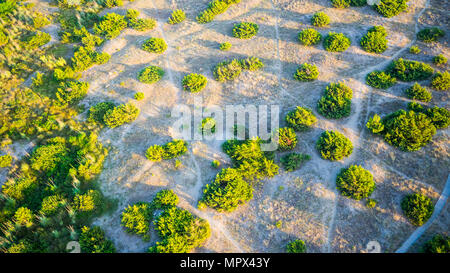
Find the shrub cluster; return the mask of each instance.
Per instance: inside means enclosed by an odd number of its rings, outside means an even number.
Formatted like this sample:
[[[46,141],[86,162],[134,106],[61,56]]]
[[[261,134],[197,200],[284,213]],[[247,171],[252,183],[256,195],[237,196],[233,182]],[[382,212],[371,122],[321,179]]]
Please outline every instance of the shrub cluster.
[[[446,90],[450,89],[450,73],[447,71],[446,71],[442,73],[441,72],[437,72],[432,78],[431,83],[431,87],[437,90],[442,91],[448,91]]]
[[[437,40],[445,35],[444,31],[437,27],[433,27],[431,28],[427,28],[420,30],[417,34],[417,38],[421,41],[426,42],[424,43],[429,43],[439,41]]]
[[[199,92],[205,88],[207,84],[207,79],[204,75],[198,74],[193,73],[188,75],[183,78],[182,83],[184,91],[190,92],[193,93]]]
[[[164,75],[164,71],[162,68],[155,66],[150,66],[140,71],[140,72],[138,76],[138,80],[141,82],[148,84],[152,84],[158,82]]]
[[[433,57],[433,62],[434,64],[440,66],[438,65],[443,65],[447,63],[447,59],[443,54],[439,54],[439,55]]]
[[[368,31],[366,35],[361,38],[360,42],[361,46],[365,51],[373,53],[377,53],[379,54],[384,52],[387,48],[387,33],[384,27],[382,26],[375,26],[368,30]]]
[[[297,170],[307,161],[310,160],[310,156],[305,154],[291,153],[286,155],[281,158],[281,162],[283,166],[284,169],[289,172]]]
[[[389,18],[395,16],[404,11],[407,9],[407,0],[381,0],[380,3],[374,5],[374,8],[377,12],[385,17]]]
[[[353,146],[350,140],[342,134],[338,132],[334,131],[324,131],[316,144],[316,148],[320,153],[323,159],[326,159],[332,161],[336,161],[348,156],[353,152]]]
[[[82,253],[115,253],[116,251],[114,246],[112,242],[106,238],[105,233],[101,228],[97,226],[89,227],[84,226],[81,230],[81,235],[80,233],[79,241]]]
[[[331,32],[324,38],[324,47],[327,51],[334,52],[343,52],[349,48],[351,44],[350,38],[346,37],[343,33],[339,33]]]
[[[337,188],[343,196],[349,197],[353,199],[358,200],[369,197],[375,189],[375,183],[372,175],[369,171],[365,169],[360,166],[352,165],[348,168],[342,169],[337,176],[336,182]]]
[[[88,91],[89,87],[89,83],[74,80],[72,81],[64,81],[60,83],[55,95],[56,95],[56,100],[58,105],[63,106],[72,105],[79,102],[80,100],[84,98]]]
[[[123,6],[123,1],[121,0],[101,0],[99,1],[103,7],[107,8],[111,8],[116,7]]]
[[[349,87],[342,83],[330,83],[326,88],[324,94],[321,98],[318,103],[318,112],[322,115],[328,118],[337,119],[349,116],[351,111],[351,102],[353,91]]]
[[[420,226],[424,224],[431,216],[434,210],[434,206],[430,198],[422,194],[418,193],[413,193],[415,194],[408,195],[402,200],[401,205],[403,212],[408,219],[412,224],[416,226]]]
[[[234,59],[230,61],[226,61],[222,62],[215,66],[213,73],[215,79],[220,82],[231,81],[238,77],[241,73],[243,69],[246,70],[254,71],[262,68],[264,65],[260,59],[256,57],[249,57],[243,59],[237,60],[239,59]]]
[[[435,235],[432,239],[425,243],[423,249],[425,253],[450,253],[450,237],[448,236],[437,234],[439,235]]]
[[[309,129],[313,124],[317,122],[317,118],[316,117],[310,109],[298,106],[297,105],[296,109],[290,112],[286,115],[285,119],[289,127],[293,128],[296,131],[305,131]]]
[[[316,30],[311,28],[309,28],[301,31],[298,35],[298,39],[300,42],[302,44],[306,46],[314,45],[318,44],[321,40],[322,39],[322,35]]]
[[[199,14],[196,18],[197,22],[202,24],[210,22],[214,20],[215,16],[224,13],[232,4],[236,4],[240,2],[242,0],[212,0],[209,4],[207,9],[206,9]]]
[[[124,16],[114,13],[108,13],[101,18],[100,22],[95,24],[94,27],[94,31],[97,35],[101,35],[107,39],[113,39],[119,35],[123,29],[125,29],[128,25],[126,20]]]
[[[101,53],[97,52],[91,47],[84,47],[82,46],[77,49],[74,54],[71,60],[72,62],[72,67],[74,72],[81,72],[91,67],[96,64],[99,65],[104,64],[109,61],[110,57],[109,53]],[[57,71],[59,70],[54,70]]]
[[[176,9],[178,10],[174,10],[168,20],[169,24],[177,24],[182,22],[186,19],[186,15],[184,11],[180,9]]]
[[[278,131],[278,150],[283,151],[291,150],[295,148],[298,141],[297,142],[297,137],[295,132],[292,128],[288,127],[284,127],[286,128],[279,128]]]
[[[294,77],[296,80],[305,82],[312,81],[318,78],[319,74],[319,72],[317,66],[312,64],[304,63],[297,69],[295,75],[294,73]]]
[[[326,13],[322,12],[317,12],[312,16],[311,20],[311,24],[317,27],[323,27],[329,25],[330,21],[330,19],[328,15]]]
[[[125,123],[129,123],[132,122],[137,119],[138,115],[139,115],[140,111],[137,107],[130,103],[125,103],[127,104],[122,104],[114,107],[114,108],[107,110],[103,118],[105,125],[109,127],[110,128],[114,128],[119,126]]]
[[[249,39],[256,35],[258,32],[259,28],[257,24],[250,22],[242,22],[234,25],[233,32],[233,36],[236,38],[245,39]]]
[[[306,253],[307,250],[306,245],[304,242],[304,241],[297,239],[287,244],[286,249],[287,252],[290,253]]]
[[[394,60],[387,69],[387,73],[388,73],[393,77],[397,78],[397,79],[405,82],[423,80],[427,79],[433,75],[434,69],[430,65],[420,62],[416,61],[406,60],[399,58],[398,60]]]
[[[432,98],[432,94],[425,88],[416,82],[413,86],[405,90],[405,92],[408,98],[418,100],[425,102],[429,102]]]
[[[128,11],[127,9],[126,19],[128,23],[128,26],[136,30],[141,31],[145,31],[153,29],[156,27],[156,20],[151,18],[145,19],[138,18],[139,14],[140,15],[139,11],[133,9],[129,9]]]
[[[154,37],[145,41],[143,45],[142,44],[142,49],[148,52],[157,53],[157,54],[161,54],[167,49],[167,45],[163,38],[154,38]]]
[[[380,89],[386,89],[392,86],[397,82],[395,77],[393,77],[389,74],[386,73],[382,71],[373,71],[366,76],[366,83],[370,86]]]
[[[163,159],[165,160],[175,158],[184,154],[187,152],[187,144],[185,141],[181,140],[171,140],[173,141],[167,143],[163,145],[154,145],[149,147],[146,152],[146,156],[149,160],[157,162],[162,160]]]
[[[115,105],[114,103],[110,102],[102,102],[93,106],[89,109],[88,120],[90,122],[95,123],[101,126],[105,124],[105,122],[104,117],[107,111],[110,110],[114,109]]]

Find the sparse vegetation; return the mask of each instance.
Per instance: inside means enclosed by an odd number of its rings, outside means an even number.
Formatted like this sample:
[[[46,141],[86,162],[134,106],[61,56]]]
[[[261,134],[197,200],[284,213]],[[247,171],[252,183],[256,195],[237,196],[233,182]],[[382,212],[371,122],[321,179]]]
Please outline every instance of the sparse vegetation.
[[[305,154],[292,153],[286,155],[281,158],[281,162],[282,164],[284,169],[289,172],[297,170],[307,161],[310,160],[310,156]]]
[[[413,46],[409,48],[409,52],[412,54],[419,54],[421,51],[419,47],[417,46]]]
[[[424,43],[429,43],[439,41],[437,40],[445,35],[444,31],[437,27],[433,27],[431,28],[427,28],[420,30],[417,34],[417,38],[421,41],[426,42]]]
[[[135,98],[138,102],[139,101],[144,99],[144,93],[142,92],[136,92],[134,95],[134,100]]]

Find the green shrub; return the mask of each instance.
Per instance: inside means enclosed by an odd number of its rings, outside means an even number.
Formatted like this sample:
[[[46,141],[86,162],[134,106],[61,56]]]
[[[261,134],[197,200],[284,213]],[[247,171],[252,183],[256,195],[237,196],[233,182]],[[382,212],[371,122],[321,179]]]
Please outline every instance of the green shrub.
[[[151,38],[147,40],[143,43],[142,49],[145,50],[145,51],[154,53],[161,54],[167,49],[167,45],[163,38]]]
[[[220,82],[231,81],[238,77],[241,74],[242,68],[238,60],[234,60],[230,61],[225,61],[218,64],[214,69],[213,74],[215,79]]]
[[[409,48],[409,52],[412,54],[419,54],[421,51],[419,47],[417,46],[413,46]]]
[[[139,101],[143,100],[144,98],[144,93],[142,92],[136,92],[134,95],[134,99],[138,100]]]
[[[220,161],[216,160],[213,160],[211,164],[211,166],[215,168],[219,168],[220,166]]]
[[[236,169],[230,168],[220,170],[215,179],[211,184],[207,184],[203,192],[203,196],[199,202],[199,208],[203,208],[206,206],[213,208],[220,212],[233,212],[238,206],[247,202],[253,198],[253,188],[248,183],[244,181],[242,177]]]
[[[100,65],[105,63],[110,60],[110,55],[106,53],[99,53],[92,49],[93,48],[84,47],[80,47],[75,51],[74,55],[71,60],[73,69],[76,72],[80,72],[85,70],[91,67],[95,64],[99,64]]]
[[[149,160],[157,162],[157,161],[161,161],[162,159],[166,159],[164,160],[175,158],[184,154],[187,152],[187,144],[185,141],[181,140],[174,140],[172,141],[167,143],[161,146],[162,145],[154,145],[148,148],[146,152],[146,156]]]
[[[377,204],[378,202],[376,200],[369,198],[367,198],[366,203],[366,207],[369,208],[374,208]]]
[[[420,62],[416,61],[406,60],[400,58],[392,62],[387,69],[387,73],[388,73],[393,77],[397,78],[397,79],[405,82],[423,80],[427,79],[433,75],[434,69],[427,64]]]
[[[337,176],[336,182],[337,188],[343,196],[349,197],[353,199],[358,200],[369,197],[375,189],[375,183],[372,175],[369,171],[365,169],[360,166],[352,165],[348,168],[342,169]]]
[[[100,1],[102,6],[106,8],[111,8],[121,6],[123,6],[123,1],[121,0],[102,0]]]
[[[402,200],[401,205],[403,212],[408,219],[412,224],[416,226],[420,226],[424,224],[431,216],[434,210],[434,206],[430,198],[422,194],[418,193],[413,193],[415,194],[408,195]]]
[[[331,161],[336,161],[348,156],[353,152],[353,146],[350,140],[342,134],[338,132],[334,131],[324,131],[316,144],[316,148],[320,153],[323,159],[327,159]]]
[[[177,205],[179,201],[179,197],[172,191],[174,190],[160,190],[156,195],[152,202],[153,207],[156,209],[164,209],[172,207]]]
[[[140,71],[140,72],[138,76],[138,80],[141,82],[148,84],[152,84],[158,82],[164,75],[164,71],[162,68],[155,66],[150,66]]]
[[[346,8],[350,6],[350,0],[331,0],[333,7],[338,8]]]
[[[30,50],[38,48],[46,44],[51,41],[51,35],[47,33],[38,31],[34,36],[29,37],[26,41],[26,48]]]
[[[151,146],[147,149],[146,154],[147,159],[152,160],[150,161],[158,162],[162,160],[164,156],[164,149],[162,146],[158,145],[154,145],[152,146]]]
[[[316,117],[310,109],[298,106],[297,106],[295,110],[292,111],[287,114],[285,119],[289,127],[293,128],[296,131],[305,131],[309,129],[313,124],[317,122],[317,118]]]
[[[306,253],[307,250],[306,245],[304,242],[304,241],[297,239],[287,244],[286,249],[287,252],[290,253]]]
[[[361,7],[367,5],[367,0],[350,0],[350,6],[357,7]]]
[[[147,241],[150,239],[150,232],[149,234],[150,226],[150,222],[152,219],[153,210],[152,209],[151,204],[143,202],[139,202],[129,206],[122,212],[121,221],[121,225],[125,228],[127,232],[138,235],[143,236],[143,239]]]
[[[249,57],[242,59],[239,60],[239,63],[242,69],[251,71],[255,71],[260,69],[264,67],[264,65],[260,59],[252,56],[253,57]]]
[[[174,10],[171,15],[169,19],[168,20],[169,24],[177,24],[182,22],[186,19],[186,15],[184,11],[180,9],[176,10]]]
[[[104,36],[107,39],[113,39],[117,37],[121,32],[121,31],[127,27],[127,21],[126,21],[124,16],[114,13],[108,13],[101,18],[100,22],[94,25],[94,32],[98,35]]]
[[[437,72],[433,77],[431,81],[431,87],[437,90],[442,91],[447,91],[450,87],[450,74],[447,70],[443,73]]]
[[[87,93],[89,88],[89,84],[87,82],[75,81],[69,81],[67,82],[61,82],[56,92],[56,98],[59,104],[62,105],[72,105],[79,102],[79,101],[85,97]]]
[[[232,4],[235,4],[240,2],[240,0],[212,0],[209,4],[207,9],[206,9],[199,14],[196,18],[197,22],[202,24],[207,23],[213,21],[216,15],[224,13]]]
[[[32,211],[29,209],[25,207],[22,207],[18,208],[14,215],[14,220],[15,224],[29,228],[33,225],[33,221],[34,217]]]
[[[205,88],[207,84],[207,79],[204,75],[198,74],[193,73],[188,75],[183,78],[182,83],[184,91],[190,92],[193,93],[199,92]]]
[[[37,17],[33,18],[33,24],[34,28],[38,29],[46,26],[50,24],[51,23],[48,17],[43,14],[39,14]]]
[[[424,43],[429,43],[439,41],[437,40],[445,35],[444,31],[437,27],[433,27],[431,28],[427,28],[420,30],[417,34],[417,38],[421,41],[426,42]]]
[[[35,170],[44,172],[47,176],[51,176],[59,171],[61,167],[65,167],[69,164],[70,160],[67,147],[62,143],[54,142],[56,143],[50,143],[46,145],[42,145],[36,148],[33,152],[30,159],[31,168]]]
[[[41,206],[40,213],[46,216],[50,216],[54,214],[62,207],[67,204],[67,200],[64,199],[61,195],[57,194],[58,195],[53,195],[45,197],[42,202]]]
[[[11,166],[12,160],[12,156],[9,154],[4,155],[0,156],[0,168],[3,168]]]
[[[373,53],[377,53],[379,54],[384,52],[387,48],[387,33],[384,27],[382,26],[375,26],[368,30],[368,31],[366,35],[361,38],[360,42],[361,46],[365,51]]]
[[[100,227],[96,226],[92,227],[88,227],[84,226],[81,230],[79,241],[82,253],[115,253],[116,251],[113,243],[105,237],[105,233]]]
[[[384,125],[379,115],[375,114],[372,118],[369,119],[366,125],[366,126],[372,133],[376,134],[381,133],[384,129]]]
[[[318,112],[322,115],[328,118],[337,119],[349,116],[351,111],[351,102],[353,91],[349,87],[342,83],[330,83],[326,88],[324,94],[321,98],[318,103]]]
[[[374,7],[377,12],[383,16],[389,18],[393,17],[406,10],[408,6],[407,4],[407,0],[381,0],[379,4],[375,4]]]
[[[207,117],[202,120],[201,127],[201,131],[203,135],[208,134],[214,134],[216,130],[216,121],[211,117]]]
[[[305,63],[299,67],[294,75],[294,77],[296,80],[305,82],[312,81],[318,78],[319,74],[319,73],[318,69],[316,65],[312,65],[307,63]]]
[[[257,24],[250,22],[242,22],[234,25],[233,32],[233,36],[236,38],[245,39],[249,39],[256,35],[258,32],[259,28]]]
[[[323,27],[329,25],[330,21],[330,19],[328,15],[326,13],[322,12],[317,12],[312,16],[311,20],[311,24],[317,27]]]
[[[425,253],[450,253],[450,237],[448,236],[437,234],[439,235],[435,235],[432,239],[425,243],[423,249]]]
[[[418,112],[422,112],[423,114],[424,110],[424,107],[420,104],[415,101],[411,102],[409,102],[407,106],[407,109],[411,111]]]
[[[416,82],[413,86],[405,90],[405,92],[408,98],[418,100],[425,102],[429,102],[432,98],[432,94],[425,88]]]
[[[346,37],[343,33],[339,33],[331,32],[324,38],[324,47],[327,51],[334,52],[343,52],[349,48],[351,44],[350,38]]]
[[[438,55],[433,57],[433,62],[434,64],[440,66],[438,65],[443,65],[447,63],[447,58],[445,57],[441,54]]]
[[[289,172],[297,170],[302,166],[304,162],[310,160],[310,156],[305,154],[292,153],[286,155],[281,158],[281,162],[285,170]]]
[[[138,115],[139,115],[140,111],[137,107],[130,103],[125,103],[127,104],[122,104],[111,109],[106,112],[104,116],[105,125],[109,127],[110,128],[114,128],[119,126],[125,123],[129,123],[137,119]]]
[[[114,103],[110,102],[101,102],[90,108],[89,111],[88,121],[93,123],[97,123],[99,125],[104,125],[105,123],[104,117],[106,113],[109,109],[110,110],[114,109],[115,105]]]
[[[279,128],[278,131],[278,149],[282,151],[284,151],[291,150],[295,148],[297,143],[297,137],[295,132],[292,128],[288,127],[284,127],[286,128]]]
[[[366,84],[367,84],[372,87],[380,89],[386,89],[392,87],[396,82],[396,78],[391,76],[391,75],[386,73],[382,71],[373,71],[366,76]]]
[[[316,30],[311,28],[309,28],[301,31],[298,35],[298,39],[300,42],[302,44],[306,46],[314,45],[318,44],[321,40],[322,39],[322,35]]]
[[[76,210],[80,212],[91,212],[93,213],[97,211],[98,212],[101,208],[102,201],[103,197],[101,193],[99,191],[95,190],[88,190],[87,193],[83,194],[79,194],[75,195],[72,206]]]
[[[139,11],[132,9],[128,9],[130,10],[127,10],[126,18],[128,23],[128,26],[136,30],[141,31],[145,31],[153,29],[156,27],[156,20],[155,20],[151,18],[146,19],[142,19],[138,18],[139,14],[140,14]]]
[[[435,107],[427,109],[425,113],[430,119],[434,126],[438,129],[443,129],[447,128],[450,124],[450,112],[448,109],[440,107],[435,106]]]
[[[223,42],[225,43],[220,44],[220,50],[224,51],[228,51],[232,46],[232,44],[228,42]]]

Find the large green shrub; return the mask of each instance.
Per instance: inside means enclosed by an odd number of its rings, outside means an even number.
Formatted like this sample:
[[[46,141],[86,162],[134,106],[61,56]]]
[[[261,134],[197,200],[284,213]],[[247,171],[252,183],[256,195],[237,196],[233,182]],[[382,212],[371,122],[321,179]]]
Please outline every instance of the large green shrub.
[[[382,71],[373,71],[366,76],[366,83],[370,86],[380,89],[385,89],[389,88],[395,84],[396,82],[396,78],[391,76],[391,75],[386,73]]]
[[[186,15],[184,11],[180,9],[178,9],[173,11],[169,19],[168,20],[169,24],[177,24],[182,22],[186,19]]]
[[[408,82],[411,81],[425,80],[432,76],[434,69],[430,65],[420,62],[416,61],[406,60],[400,58],[392,62],[387,69],[387,73],[388,73],[393,77],[397,78],[399,80]]]
[[[324,38],[324,47],[327,51],[334,52],[343,52],[349,48],[351,44],[350,38],[346,37],[343,33],[339,33],[331,32]]]
[[[387,33],[384,27],[382,26],[375,26],[370,29],[369,30],[366,35],[361,38],[360,42],[361,46],[365,51],[379,54],[384,52],[387,48]]]
[[[129,206],[122,212],[121,225],[125,228],[127,232],[138,235],[143,236],[143,240],[150,240],[150,222],[152,219],[152,215],[153,211],[151,205],[151,204],[143,202],[139,202]]]
[[[414,85],[409,88],[405,90],[405,92],[408,98],[418,100],[425,102],[429,102],[432,98],[432,94],[425,88],[416,82]]]
[[[407,4],[407,0],[381,0],[380,3],[374,5],[374,7],[377,12],[385,17],[389,18],[397,15],[402,12],[406,10],[408,6]]]
[[[332,161],[336,161],[348,156],[353,152],[353,146],[350,140],[342,134],[338,132],[334,131],[324,131],[316,144],[316,148],[320,153],[323,159],[326,159]]]
[[[311,24],[317,27],[323,27],[329,25],[330,21],[330,19],[328,15],[326,13],[322,12],[317,12],[312,16],[311,20]]]
[[[450,73],[447,71],[443,72],[445,73],[437,72],[432,78],[431,83],[431,87],[437,90],[442,91],[448,91],[446,90],[450,89]]]
[[[306,46],[314,45],[318,44],[321,40],[322,39],[322,35],[316,30],[311,28],[309,28],[301,31],[298,35],[298,39],[300,43]]]
[[[290,253],[306,253],[307,250],[306,245],[304,242],[304,241],[297,239],[287,244],[286,249],[287,252]]]
[[[205,88],[207,84],[207,78],[204,76],[200,74],[193,73],[188,75],[187,75],[183,78],[182,83],[184,91],[185,91],[193,93],[199,92]]]
[[[292,111],[287,114],[285,119],[289,127],[293,128],[296,131],[305,131],[309,129],[313,124],[317,122],[317,118],[316,117],[310,109],[298,106],[297,106],[295,110]]]
[[[126,20],[124,16],[114,13],[108,13],[101,18],[101,21],[94,26],[94,32],[98,35],[104,36],[107,39],[113,39],[119,35],[123,29],[125,29],[128,25]]]
[[[441,107],[434,106],[434,107],[427,109],[425,113],[430,119],[434,126],[438,129],[443,129],[447,128],[450,124],[450,112],[448,109]]]
[[[304,63],[297,69],[295,75],[294,73],[294,77],[296,80],[305,82],[312,81],[318,78],[319,74],[319,72],[317,66],[312,64]]]
[[[104,232],[100,227],[96,226],[92,227],[88,227],[84,226],[81,230],[79,241],[81,248],[82,253],[115,253],[116,251],[114,245],[111,241],[107,239]]]
[[[349,116],[351,111],[351,102],[353,91],[349,87],[342,83],[330,83],[326,88],[324,94],[321,98],[318,103],[318,112],[322,115],[328,118],[337,119]]]
[[[167,45],[163,38],[154,38],[154,37],[145,41],[143,45],[142,44],[142,49],[146,51],[154,53],[161,54],[167,49]]]
[[[38,31],[35,35],[29,37],[26,41],[26,47],[28,50],[32,50],[42,46],[43,45],[44,45],[51,41],[51,35],[47,33]]]
[[[234,25],[233,32],[233,36],[236,38],[245,39],[249,39],[256,35],[258,32],[259,28],[257,24],[250,22],[242,22]]]
[[[372,174],[367,170],[357,165],[352,165],[348,168],[342,169],[338,175],[336,181],[337,188],[342,195],[358,200],[369,197],[375,189],[375,183]]]
[[[437,27],[433,27],[431,28],[427,28],[420,30],[417,34],[417,38],[421,41],[426,42],[424,43],[429,43],[439,41],[437,40],[445,35],[444,31]]]
[[[149,66],[142,70],[141,70],[138,76],[138,80],[141,82],[148,84],[152,84],[158,82],[164,75],[164,71],[162,68],[155,66]]]
[[[242,68],[238,60],[233,60],[231,61],[225,61],[218,64],[214,69],[213,74],[215,79],[220,82],[231,81],[238,77],[241,73],[242,72]]]
[[[439,235],[435,235],[432,239],[425,243],[423,249],[425,253],[444,253],[449,254],[450,252],[450,237],[448,236],[437,234]]]
[[[424,224],[431,216],[434,210],[434,206],[430,198],[422,194],[418,193],[413,193],[415,194],[408,195],[402,200],[401,205],[403,212],[408,219],[412,224],[416,226],[420,226]]]
[[[137,119],[138,115],[139,115],[140,111],[137,107],[130,103],[125,103],[127,104],[122,104],[113,108],[114,109],[110,109],[105,113],[104,117],[104,121],[106,125],[110,128],[114,128],[119,126],[125,123],[129,123]]]
[[[294,171],[298,169],[302,166],[304,162],[310,160],[310,156],[305,154],[291,153],[286,155],[281,158],[281,162],[285,170],[289,172]]]

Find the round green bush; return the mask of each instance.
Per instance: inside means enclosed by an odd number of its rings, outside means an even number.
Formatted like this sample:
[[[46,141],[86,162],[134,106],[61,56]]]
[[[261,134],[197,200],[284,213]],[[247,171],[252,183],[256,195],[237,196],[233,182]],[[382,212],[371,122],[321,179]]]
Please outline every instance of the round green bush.
[[[231,61],[225,61],[221,63],[218,64],[214,69],[213,74],[215,79],[220,82],[231,81],[238,77],[241,73],[242,72],[242,68],[240,62],[237,60],[233,60]]]
[[[220,44],[220,50],[224,51],[228,51],[232,46],[232,44],[228,42],[223,42],[225,43]]]
[[[447,91],[450,87],[450,73],[447,71],[443,72],[445,73],[437,72],[433,77],[431,83],[431,87],[437,90],[442,91]]]
[[[177,24],[182,22],[186,19],[186,15],[184,11],[180,9],[176,10],[174,10],[171,15],[169,19],[168,20],[169,24]]]
[[[288,127],[284,127],[286,128],[279,128],[278,131],[278,142],[279,146],[278,149],[282,151],[284,151],[291,150],[295,148],[297,143],[297,137],[295,132],[292,128]]]
[[[444,253],[449,254],[450,252],[450,237],[448,236],[437,234],[439,235],[435,235],[432,239],[425,243],[423,249],[425,253]]]
[[[305,82],[312,81],[318,78],[319,74],[319,72],[317,66],[311,64],[305,63],[299,67],[294,75],[294,77],[296,80]]]
[[[337,188],[343,196],[349,197],[353,199],[358,200],[369,197],[375,189],[375,183],[372,175],[369,171],[365,169],[360,166],[352,165],[348,168],[342,169],[338,175],[336,181]]]
[[[142,46],[142,49],[148,52],[150,52],[154,53],[161,54],[167,49],[167,45],[163,38],[151,38],[147,40],[146,40]]]
[[[365,51],[373,53],[377,53],[379,54],[384,52],[387,48],[387,33],[384,27],[382,26],[375,26],[370,29],[369,30],[367,34],[361,38],[360,42],[361,46]]]
[[[328,15],[326,13],[322,12],[318,12],[314,14],[311,19],[311,24],[317,27],[323,27],[329,25],[330,21],[330,19]]]
[[[302,166],[304,162],[310,159],[310,155],[302,154],[292,153],[284,156],[280,160],[285,170],[289,172],[294,171],[298,169]]]
[[[427,79],[433,75],[434,69],[430,65],[420,62],[416,61],[406,60],[399,58],[398,60],[394,60],[388,67],[386,72],[390,74],[393,77],[397,78],[398,80],[407,82],[414,81],[423,80]]]
[[[438,65],[443,65],[447,63],[447,58],[442,54],[440,54],[434,57],[433,58],[433,62],[434,64],[440,66]]]
[[[306,245],[304,242],[304,241],[297,239],[287,244],[286,251],[289,253],[306,253],[307,250]]]
[[[333,119],[337,119],[349,116],[351,112],[351,102],[353,91],[349,87],[342,83],[330,83],[326,88],[324,95],[320,99],[318,103],[318,112],[325,117]]]
[[[158,82],[162,78],[164,74],[164,70],[162,68],[155,66],[150,66],[148,67],[147,67],[141,71],[140,72],[138,76],[138,80],[143,83],[150,84],[152,84]]]
[[[351,44],[350,38],[346,37],[343,33],[339,33],[331,32],[325,37],[324,42],[324,47],[327,51],[334,52],[343,52],[349,48]]]
[[[147,149],[146,154],[147,159],[152,160],[150,161],[158,162],[162,160],[164,156],[165,151],[163,147],[159,145],[154,145],[152,146],[151,146]]]
[[[448,109],[441,107],[434,106],[434,107],[427,109],[425,113],[431,120],[434,126],[438,129],[443,129],[447,128],[450,124],[450,112]]]
[[[418,100],[425,102],[429,102],[432,98],[432,94],[425,88],[416,82],[413,86],[405,90],[405,92],[408,98]]]
[[[304,46],[314,45],[318,44],[321,40],[322,39],[322,35],[316,30],[311,28],[309,28],[301,31],[298,35],[298,40],[299,40],[301,44],[306,45]]]
[[[417,46],[413,46],[409,48],[409,52],[412,54],[419,54],[421,51],[419,47]]]
[[[165,209],[177,205],[179,201],[179,197],[173,192],[173,190],[166,189],[158,192],[152,202],[152,204],[153,208],[158,209]]]
[[[150,240],[150,233],[149,233],[151,218],[152,220],[152,211],[151,204],[143,202],[139,202],[133,205],[129,205],[122,213],[121,224],[125,228],[127,232],[138,235],[143,236],[144,240]]]
[[[424,224],[431,216],[434,210],[434,206],[430,198],[422,194],[418,193],[413,193],[415,194],[408,195],[402,200],[401,205],[403,212],[408,219],[412,224],[416,226],[420,226]]]
[[[110,128],[114,128],[119,126],[125,123],[129,123],[137,119],[138,115],[139,115],[140,111],[136,106],[130,103],[125,103],[127,104],[122,104],[113,108],[109,110],[105,113],[104,118],[105,125],[109,127]]]
[[[234,25],[233,32],[233,36],[237,38],[244,39],[249,39],[256,35],[258,32],[259,28],[257,24],[249,22],[241,22],[243,23],[236,24]]]
[[[350,0],[331,0],[333,7],[338,8],[346,8],[350,6]]]
[[[317,122],[317,119],[311,109],[305,108],[298,106],[297,106],[295,110],[292,111],[287,114],[285,119],[289,127],[293,128],[296,131],[305,131],[309,129],[313,124]]]
[[[386,74],[385,72],[381,71],[374,71],[370,73],[369,73],[366,78],[366,82],[369,86],[380,89],[385,89],[389,88],[395,84],[396,82],[396,78],[391,76],[390,74]]]
[[[372,133],[376,134],[381,133],[384,129],[384,125],[381,120],[381,118],[379,115],[375,114],[374,116],[369,119],[366,125],[366,129],[367,127]]]
[[[134,99],[138,100],[139,101],[144,99],[144,93],[142,92],[136,92],[134,95]]]
[[[445,35],[444,31],[437,27],[433,27],[431,28],[427,28],[420,30],[417,34],[417,38],[421,41],[426,42],[424,43],[429,43],[439,41],[437,40]]]
[[[350,155],[353,151],[353,146],[350,140],[342,134],[338,132],[334,131],[324,131],[316,144],[316,148],[320,153],[323,159],[326,159],[331,161],[335,161],[340,160]]]
[[[199,92],[205,88],[207,84],[207,79],[204,75],[198,74],[193,73],[188,75],[187,75],[183,78],[182,83],[184,91],[190,92],[193,93]]]
[[[377,12],[385,17],[389,18],[397,15],[403,11],[407,10],[408,5],[406,4],[408,0],[381,0],[380,3],[375,5],[374,7]]]

